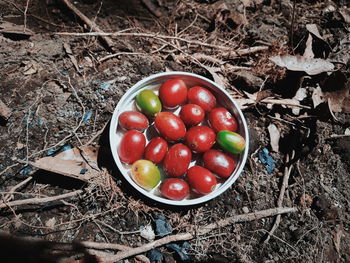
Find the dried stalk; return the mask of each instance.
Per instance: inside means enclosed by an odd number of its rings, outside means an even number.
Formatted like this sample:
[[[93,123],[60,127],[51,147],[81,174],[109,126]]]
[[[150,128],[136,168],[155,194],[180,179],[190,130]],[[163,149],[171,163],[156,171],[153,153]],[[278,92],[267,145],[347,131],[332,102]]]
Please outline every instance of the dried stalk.
[[[82,193],[84,191],[80,190],[76,190],[76,191],[71,192],[55,196],[51,197],[39,198],[33,198],[21,200],[18,200],[10,202],[5,202],[0,204],[0,209],[2,208],[16,206],[25,205],[32,204],[30,205],[37,204],[41,204],[43,203],[55,201],[63,199],[70,198],[74,196],[76,196]]]

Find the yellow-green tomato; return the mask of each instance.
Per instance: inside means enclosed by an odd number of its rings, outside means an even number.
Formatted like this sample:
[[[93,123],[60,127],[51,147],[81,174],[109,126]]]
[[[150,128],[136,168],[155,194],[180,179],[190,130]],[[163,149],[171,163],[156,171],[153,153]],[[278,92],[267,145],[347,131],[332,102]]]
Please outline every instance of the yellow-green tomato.
[[[141,187],[147,190],[150,190],[157,186],[161,179],[160,172],[157,166],[150,161],[141,159],[133,163],[132,168],[132,179]]]
[[[162,106],[159,97],[151,90],[146,90],[148,89],[141,91],[136,97],[136,103],[143,113],[150,117],[153,117],[154,115],[162,110]]]
[[[237,133],[225,130],[224,130],[217,132],[217,136],[216,139],[221,148],[226,151],[230,153],[237,154],[242,152],[245,148],[246,143],[244,138],[240,135]]]

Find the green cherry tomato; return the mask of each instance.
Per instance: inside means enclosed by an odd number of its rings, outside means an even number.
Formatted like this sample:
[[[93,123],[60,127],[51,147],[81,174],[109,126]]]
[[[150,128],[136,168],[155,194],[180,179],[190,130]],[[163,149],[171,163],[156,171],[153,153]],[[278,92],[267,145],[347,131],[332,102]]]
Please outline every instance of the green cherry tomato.
[[[141,159],[133,163],[131,171],[132,171],[132,178],[138,185],[146,190],[150,190],[157,186],[160,181],[161,177],[160,172],[157,166],[150,161]]]
[[[136,96],[136,103],[143,113],[150,117],[153,117],[154,115],[162,110],[162,106],[159,97],[152,91],[147,89],[142,91]]]
[[[222,130],[217,133],[216,139],[221,148],[230,153],[237,154],[242,152],[245,148],[245,140],[242,136],[237,133],[225,130]]]

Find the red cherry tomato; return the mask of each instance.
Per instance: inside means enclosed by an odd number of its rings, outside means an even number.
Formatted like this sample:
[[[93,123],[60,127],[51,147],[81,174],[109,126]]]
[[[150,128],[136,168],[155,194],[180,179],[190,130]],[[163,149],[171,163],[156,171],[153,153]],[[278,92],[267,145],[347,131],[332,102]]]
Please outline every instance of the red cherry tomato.
[[[186,139],[186,143],[192,151],[197,152],[204,152],[210,149],[215,142],[216,136],[215,132],[210,128],[206,126],[197,126],[190,128],[185,137]]]
[[[176,141],[184,137],[186,133],[186,128],[183,122],[179,117],[174,114],[170,112],[161,112],[157,114],[156,113],[155,123],[155,127],[160,134],[168,141]]]
[[[237,129],[237,122],[236,120],[227,109],[226,109],[222,107],[218,108],[214,108],[214,109],[210,111],[208,118],[210,125],[214,130],[216,132],[218,132],[222,130],[226,130],[235,132]]]
[[[159,90],[159,96],[163,106],[167,108],[173,108],[185,103],[187,99],[187,94],[188,90],[186,85],[185,82],[179,79],[171,79],[169,80],[168,80],[162,84]]]
[[[119,125],[123,128],[127,130],[135,129],[136,130],[142,131],[146,129],[149,125],[149,122],[146,116],[139,112],[135,111],[125,111],[119,115],[119,120],[118,118]]]
[[[216,99],[214,95],[207,89],[199,86],[195,86],[195,87],[190,88],[188,92],[188,99],[189,103],[194,104],[196,104],[202,107],[204,111],[208,112],[210,111],[215,107],[216,103]]]
[[[149,142],[145,149],[145,154],[144,152],[145,159],[149,160],[156,164],[161,162],[163,160],[168,149],[168,145],[166,141],[163,138],[159,137],[155,137]]]
[[[217,183],[216,177],[207,169],[200,166],[194,166],[190,168],[189,167],[187,174],[187,180],[192,190],[197,193],[204,195],[209,193],[213,191],[214,190]]]
[[[176,178],[169,178],[164,181],[161,186],[160,191],[162,195],[163,196],[169,199],[176,200],[181,200],[188,196],[189,192],[189,186],[187,182],[182,179]]]
[[[191,161],[192,155],[191,151],[190,150],[186,145],[179,143],[174,145],[173,145],[166,154],[166,155],[163,162],[163,166],[165,173],[169,176],[181,177],[187,170]]]
[[[220,151],[212,149],[210,149],[204,153],[203,158],[204,166],[212,172],[218,175],[223,178],[227,178],[231,175],[235,168],[235,164],[233,159],[229,156]]]
[[[198,105],[194,104],[185,104],[181,109],[180,113],[180,117],[187,126],[193,126],[198,124],[204,120],[205,114],[204,110]]]
[[[122,138],[118,148],[118,154],[121,161],[128,164],[131,164],[140,159],[141,159],[145,149],[146,140],[144,135],[140,132],[135,130],[128,130],[130,131],[126,132]]]

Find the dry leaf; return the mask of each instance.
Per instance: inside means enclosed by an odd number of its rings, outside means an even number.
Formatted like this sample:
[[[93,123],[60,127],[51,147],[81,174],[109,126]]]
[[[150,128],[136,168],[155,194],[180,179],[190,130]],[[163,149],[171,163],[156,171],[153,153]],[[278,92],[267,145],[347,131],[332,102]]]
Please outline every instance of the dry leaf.
[[[33,166],[40,169],[70,177],[84,181],[88,181],[92,178],[97,176],[100,171],[97,165],[97,156],[98,148],[90,146],[83,146],[85,147],[75,148],[64,151],[53,157],[45,157],[38,160],[34,163],[32,163]]]
[[[7,107],[7,106],[0,98],[0,116],[4,118],[6,120],[10,117],[11,113],[11,109]]]
[[[310,75],[316,75],[324,72],[328,72],[334,70],[334,66],[332,63],[327,61],[323,59],[306,58],[301,56],[283,55],[282,56],[278,56],[270,57],[270,60],[274,62],[277,65],[281,67],[285,67],[289,70],[294,71],[303,71]]]
[[[336,230],[333,234],[333,240],[335,248],[338,253],[340,253],[341,237],[342,239],[343,231],[343,227],[344,226],[340,225],[336,228]]]
[[[325,102],[324,94],[323,93],[320,87],[318,85],[314,90],[312,95],[312,99],[314,108],[315,108],[320,104],[324,102]]]
[[[322,40],[324,40],[322,36],[321,36],[319,32],[316,24],[307,24],[306,27],[307,30],[311,33],[317,37]]]
[[[0,33],[2,33],[15,34],[28,36],[28,37],[34,34],[34,32],[29,29],[24,27],[24,25],[18,25],[10,22],[4,21],[3,20],[0,24]]]
[[[350,8],[343,7],[343,9],[342,7],[339,11],[343,18],[346,23],[350,24]]]
[[[279,152],[279,147],[280,133],[276,125],[275,125],[271,123],[268,127],[269,134],[270,138],[270,143],[271,147],[274,152]]]
[[[24,62],[25,64],[24,70],[23,74],[26,75],[31,75],[37,73],[40,69],[40,68],[36,62],[35,61],[32,61],[28,62]]]
[[[314,55],[312,47],[313,39],[311,33],[310,35],[309,33],[308,38],[306,42],[306,47],[304,52],[303,57],[308,58],[314,58]]]
[[[46,221],[45,226],[50,227],[48,228],[53,228],[55,226],[56,222],[56,221],[55,217],[52,217],[52,218]]]
[[[297,92],[296,91],[296,95],[293,98],[299,101],[301,101],[305,99],[306,97],[307,99],[307,92],[305,88],[299,88]]]

